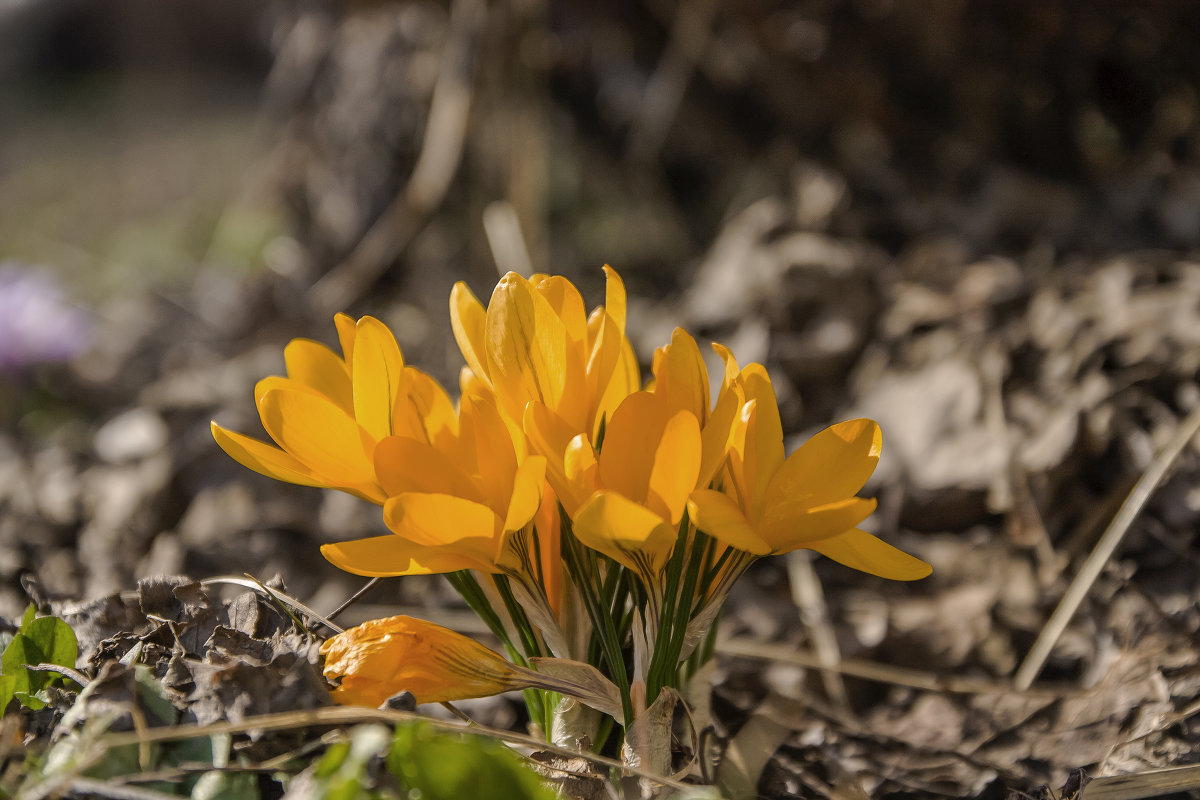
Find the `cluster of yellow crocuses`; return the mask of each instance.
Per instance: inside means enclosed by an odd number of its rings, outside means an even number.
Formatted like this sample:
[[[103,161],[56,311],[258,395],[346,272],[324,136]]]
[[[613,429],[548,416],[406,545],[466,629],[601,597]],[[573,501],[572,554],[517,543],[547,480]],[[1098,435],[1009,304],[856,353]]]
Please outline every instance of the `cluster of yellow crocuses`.
[[[212,424],[215,440],[229,455],[253,470],[292,483],[340,489],[381,505],[389,534],[323,546],[323,555],[341,569],[368,577],[445,573],[509,646],[514,660],[552,656],[566,663],[591,662],[620,691],[625,725],[665,687],[677,686],[681,665],[705,638],[732,582],[754,558],[806,547],[863,572],[905,581],[926,576],[929,566],[855,527],[874,510],[875,501],[856,497],[880,458],[881,435],[875,422],[861,418],[828,427],[787,457],[773,384],[762,364],[739,366],[727,348],[714,345],[725,367],[713,402],[708,371],[696,341],[681,328],[654,354],[651,379],[644,385],[625,329],[626,293],[618,274],[608,266],[605,303],[588,314],[577,287],[561,276],[506,274],[485,306],[460,282],[450,295],[450,321],[465,360],[457,404],[432,377],[405,362],[392,333],[373,317],[335,317],[342,356],[315,341],[295,339],[284,350],[287,376],[260,380],[253,395],[272,445]],[[349,691],[368,658],[340,668],[345,702],[376,702],[408,687],[421,700],[486,695],[477,682],[446,672],[444,687],[432,692],[428,675],[406,687],[403,676],[371,683],[371,692]],[[393,662],[404,657],[379,621],[362,638]],[[422,640],[455,644],[430,630]],[[404,619],[407,642],[417,621]]]

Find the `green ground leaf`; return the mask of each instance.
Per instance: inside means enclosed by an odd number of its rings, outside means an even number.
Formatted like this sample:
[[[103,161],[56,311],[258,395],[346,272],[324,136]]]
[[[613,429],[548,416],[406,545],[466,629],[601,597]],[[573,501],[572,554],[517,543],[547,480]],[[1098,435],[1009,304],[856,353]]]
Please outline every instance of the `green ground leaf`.
[[[78,651],[77,639],[69,625],[56,617],[35,618],[35,610],[31,605],[24,614],[21,627],[5,648],[0,661],[0,717],[13,697],[28,708],[38,710],[46,704],[45,688],[62,679],[58,673],[29,670],[30,665],[49,664],[73,668]]]

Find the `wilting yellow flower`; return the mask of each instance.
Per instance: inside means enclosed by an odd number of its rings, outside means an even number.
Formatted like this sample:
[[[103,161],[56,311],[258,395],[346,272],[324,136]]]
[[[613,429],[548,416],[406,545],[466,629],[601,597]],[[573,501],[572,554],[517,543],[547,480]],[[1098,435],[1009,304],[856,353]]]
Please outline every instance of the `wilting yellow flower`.
[[[819,432],[785,460],[782,431],[774,389],[763,366],[754,363],[738,372],[730,354],[722,349],[728,367],[724,392],[739,386],[746,399],[734,432],[721,491],[703,488],[692,493],[687,505],[692,522],[703,531],[729,545],[755,555],[776,554],[802,548],[814,550],[855,569],[892,579],[915,580],[930,573],[930,566],[855,527],[875,509],[876,501],[855,496],[875,469],[882,448],[879,426],[869,418],[843,422]]]
[[[546,460],[537,455],[519,459],[508,429],[492,402],[468,395],[461,400],[456,436],[445,436],[435,442],[408,436],[388,436],[375,446],[375,471],[387,497],[383,518],[393,534],[322,546],[322,554],[338,567],[353,573],[370,576],[441,573],[465,568],[495,573],[504,569],[519,571],[526,566],[511,546],[515,536],[529,525],[540,507]]]
[[[657,574],[671,555],[688,497],[700,475],[702,443],[699,422],[691,410],[674,410],[662,396],[641,390],[626,397],[611,416],[599,454],[585,434],[572,435],[573,428],[541,403],[530,403],[524,425],[534,450],[547,457],[547,478],[572,520],[577,539],[647,577]]]
[[[391,332],[376,318],[362,317],[357,323],[341,313],[334,318],[344,358],[318,342],[295,338],[284,350],[287,377],[271,376],[258,382],[253,393],[263,426],[278,447],[210,423],[215,441],[235,460],[262,474],[291,483],[341,489],[381,505],[388,496],[375,473],[374,452],[378,441],[392,435],[405,435],[438,442],[454,435],[457,428],[454,407],[442,387],[428,375],[407,365]]]
[[[337,684],[332,695],[338,704],[377,706],[400,692],[409,691],[418,703],[448,702],[492,695],[515,689],[536,688],[573,697],[596,709],[621,719],[620,691],[592,665],[560,658],[530,660],[537,670],[515,665],[476,641],[444,627],[404,615],[368,621],[324,641],[319,651],[325,657],[324,676]]]
[[[333,691],[334,700],[340,704],[378,706],[390,697],[403,691],[411,692],[418,703],[444,702],[493,695],[526,685],[514,665],[474,640],[438,625],[405,615],[369,621],[335,636],[323,643],[319,652],[326,657],[324,673],[329,680],[341,682]]]
[[[625,287],[615,271],[605,266],[607,277],[606,304],[587,315],[579,290],[562,276],[535,275],[528,280],[511,271],[497,284],[486,309],[462,282],[456,285],[451,293],[450,311],[453,331],[476,384],[475,390],[494,392],[497,404],[513,428],[518,431],[529,401],[542,402],[578,432],[595,433],[600,420],[612,411],[622,399],[640,385],[636,359],[625,335]]]

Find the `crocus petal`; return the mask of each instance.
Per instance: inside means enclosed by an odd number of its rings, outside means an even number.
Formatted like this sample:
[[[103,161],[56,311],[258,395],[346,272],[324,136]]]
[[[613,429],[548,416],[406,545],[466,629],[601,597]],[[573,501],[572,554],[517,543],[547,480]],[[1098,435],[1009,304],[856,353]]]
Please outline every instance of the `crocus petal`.
[[[417,368],[405,366],[402,373],[402,386],[393,415],[393,429],[395,433],[423,440],[439,447],[449,447],[458,430],[458,416],[454,405],[443,387],[432,377]]]
[[[545,473],[546,459],[539,456],[530,456],[518,467],[512,483],[511,500],[508,506],[504,527],[504,531],[513,531],[522,529],[532,521],[541,504],[543,487],[545,482]]]
[[[684,511],[689,494],[695,489],[700,467],[702,445],[699,424],[693,412],[681,409],[668,420],[653,457],[653,464],[648,481],[647,505],[673,524],[678,525]]]
[[[832,538],[806,544],[805,548],[813,550],[851,568],[892,580],[916,580],[928,576],[933,569],[929,564],[891,546],[865,531],[854,529]]]
[[[690,521],[701,531],[732,547],[756,555],[766,555],[772,552],[772,547],[756,533],[737,504],[725,494],[710,489],[699,489],[692,493],[687,504]]]
[[[675,529],[659,516],[645,507],[615,492],[598,490],[580,509],[574,519],[574,532],[577,538],[588,547],[605,554],[647,578],[651,578],[659,572],[668,560],[677,537]]]
[[[665,400],[649,392],[634,392],[624,400],[608,421],[604,441],[599,456],[599,476],[603,487],[619,492],[631,500],[642,502],[646,499],[657,446],[661,439],[669,417],[669,411]]]
[[[728,390],[740,377],[740,371],[735,357],[732,352],[728,348],[721,344],[714,342],[712,348],[722,360],[724,367],[724,371],[722,381],[722,391]]]
[[[356,335],[356,323],[354,319],[343,313],[337,313],[334,319],[336,329],[343,356],[344,363],[348,365],[352,364],[354,343]]]
[[[720,394],[717,403],[702,430],[702,445],[701,468],[697,480],[697,485],[702,488],[709,486],[724,464],[732,448],[739,442],[744,442],[746,424],[739,413],[745,402],[744,394],[739,386]]]
[[[614,379],[623,380],[624,374],[614,375],[615,371],[621,368],[622,352],[627,341],[612,317],[601,308],[597,308],[588,321],[589,349],[585,369],[587,392],[592,405],[588,412],[597,425],[609,387]],[[637,388],[635,383],[621,398]],[[615,408],[615,402],[608,410]],[[590,433],[595,434],[594,428]]]
[[[517,459],[511,437],[494,403],[481,401],[476,398],[468,397],[461,400],[460,419],[464,439],[469,439],[475,450],[473,457],[476,472],[482,484],[487,504],[503,515],[511,497],[514,477],[517,467]]]
[[[375,470],[381,485],[388,496],[394,496],[407,492],[434,494],[449,494],[465,498],[483,504],[485,498],[472,480],[457,463],[440,450],[425,442],[405,437],[394,436],[386,438],[379,442],[374,451]]]
[[[259,473],[275,479],[306,486],[322,487],[330,485],[297,459],[276,447],[248,436],[225,429],[213,421],[210,425],[214,440],[224,451],[239,463]]]
[[[497,535],[500,521],[496,514],[487,506],[464,498],[446,494],[414,493],[403,493],[388,499],[384,506],[384,522],[394,533],[419,544],[430,546],[451,545],[466,539],[493,539]]]
[[[450,299],[450,316],[453,333],[466,362],[477,378],[485,382],[489,382],[485,346],[485,323],[486,313],[482,304],[463,282],[459,282],[452,289]]]
[[[566,471],[565,456],[568,446],[576,434],[575,430],[565,421],[542,403],[532,402],[526,409],[523,427],[533,452],[546,458],[546,478],[568,512],[572,513],[587,497],[579,497],[575,483]]]
[[[689,410],[702,424],[707,421],[710,408],[710,393],[708,373],[698,346],[693,338],[683,328],[675,327],[670,344],[660,348],[654,353],[653,372],[655,379],[654,393],[664,397],[672,410]]]
[[[537,400],[562,413],[560,406],[566,387],[568,364],[567,347],[568,337],[564,324],[541,294],[533,290],[525,279],[511,271],[500,280],[492,296],[486,314],[485,338],[488,360],[488,373],[500,402],[509,416],[518,420],[523,418],[525,406],[531,400]],[[578,426],[579,421],[564,415],[569,422]]]
[[[441,574],[466,569],[473,569],[489,572],[495,571],[489,560],[481,555],[491,547],[491,539],[455,543],[454,547],[420,545],[393,534],[321,545],[321,553],[332,565],[350,573],[370,577],[387,577],[405,575]]]
[[[587,338],[587,317],[582,297],[576,287],[563,276],[549,276],[544,279],[532,283],[536,289],[547,301],[556,314],[562,321],[573,347],[580,348],[585,347]]]
[[[606,264],[603,269],[606,275],[606,294],[605,307],[606,311],[615,321],[619,330],[624,332],[626,323],[626,308],[627,302],[625,285],[616,270]]]
[[[446,702],[495,694],[525,685],[516,668],[496,653],[471,639],[441,626],[404,615],[369,621],[330,638],[321,647],[320,652],[325,658],[324,675],[341,683],[332,694],[340,704],[377,706],[401,691],[410,691],[418,703]]]
[[[353,414],[353,395],[349,372],[345,362],[325,345],[308,339],[293,339],[285,348],[284,356],[288,377],[308,386],[331,399],[349,414]]]
[[[376,441],[393,433],[392,418],[400,393],[402,372],[404,365],[401,352],[391,332],[378,320],[372,317],[363,317],[357,324],[353,360],[351,364],[353,384],[355,419]]]
[[[615,410],[625,398],[640,388],[640,368],[636,355],[628,338],[622,336],[620,350],[617,361],[599,399],[594,412],[594,427],[590,434],[594,437],[598,435],[600,421],[610,419]]]
[[[770,544],[774,553],[781,553],[805,546],[808,542],[826,539],[854,528],[875,510],[876,503],[874,499],[853,497],[812,509],[802,500],[786,499],[780,502],[767,505],[757,533]]]
[[[798,448],[784,463],[772,479],[768,487],[767,502],[771,503],[786,497],[806,497],[810,505],[822,505],[840,500],[853,495],[859,491],[873,472],[879,460],[882,438],[879,426],[871,419],[857,419],[836,424],[818,433]]]
[[[327,477],[333,485],[355,486],[375,483],[373,466],[364,452],[359,426],[338,406],[328,399],[305,390],[271,389],[259,399],[259,409],[264,428],[281,447],[314,472]]]
[[[747,427],[744,460],[745,488],[749,495],[746,501],[750,504],[752,517],[756,517],[761,509],[769,481],[784,462],[783,434],[775,392],[765,368],[759,364],[750,364],[742,370],[741,379],[747,399],[756,401],[756,407]]]

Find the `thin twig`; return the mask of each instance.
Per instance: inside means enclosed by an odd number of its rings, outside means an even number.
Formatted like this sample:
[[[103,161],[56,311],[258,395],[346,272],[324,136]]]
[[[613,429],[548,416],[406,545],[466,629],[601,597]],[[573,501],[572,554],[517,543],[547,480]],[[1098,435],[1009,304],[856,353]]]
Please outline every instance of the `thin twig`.
[[[267,595],[277,601],[282,603],[324,625],[336,633],[343,633],[345,629],[315,611],[297,599],[263,584],[257,580],[235,576],[220,576],[199,581],[202,585],[219,584],[239,585]]]
[[[335,706],[301,711],[284,712],[248,717],[236,723],[224,722],[207,725],[188,724],[150,729],[143,732],[125,732],[108,734],[97,739],[97,743],[109,749],[144,742],[162,742],[207,737],[211,735],[292,729],[315,726],[336,726],[377,722],[387,724],[419,721],[444,732],[481,735],[570,758],[582,758],[595,764],[656,782],[661,785],[678,789],[695,788],[676,780],[653,774],[613,759],[552,744],[534,737],[480,725],[467,726],[461,723],[430,718],[413,712],[343,706]]]
[[[785,662],[814,669],[835,671],[841,674],[885,684],[901,686],[930,691],[963,694],[1012,694],[1014,688],[1006,682],[931,673],[858,659],[843,659],[835,665],[827,666],[817,654],[795,648],[789,645],[761,642],[743,637],[735,637],[719,642],[715,651],[723,655]],[[1044,687],[1029,693],[1058,697],[1080,694],[1082,690]]]
[[[1014,676],[1013,682],[1018,691],[1028,689],[1041,670],[1050,653],[1103,568],[1150,497],[1185,447],[1200,431],[1200,406],[1196,407],[1179,426],[1172,438],[1137,482],[1088,557],[1044,627]]]
[[[331,621],[335,619],[348,608],[364,596],[370,590],[380,582],[381,578],[377,576],[372,578],[363,586],[355,592],[347,599],[326,616],[326,619]]]
[[[81,673],[71,668],[59,665],[47,663],[42,663],[37,665],[24,665],[25,670],[44,672],[51,672],[59,674],[69,679],[82,687],[86,687],[90,682],[88,678]]]

